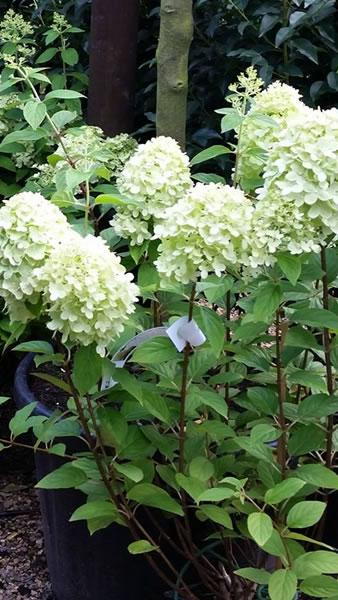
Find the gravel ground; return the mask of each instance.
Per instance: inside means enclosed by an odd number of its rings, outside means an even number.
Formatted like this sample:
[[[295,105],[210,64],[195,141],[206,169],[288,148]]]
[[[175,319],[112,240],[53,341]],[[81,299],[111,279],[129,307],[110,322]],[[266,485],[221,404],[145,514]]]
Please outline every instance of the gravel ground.
[[[51,592],[44,552],[38,502],[32,479],[30,475],[20,473],[12,475],[0,474],[0,600],[55,600]],[[10,511],[23,511],[19,514]]]

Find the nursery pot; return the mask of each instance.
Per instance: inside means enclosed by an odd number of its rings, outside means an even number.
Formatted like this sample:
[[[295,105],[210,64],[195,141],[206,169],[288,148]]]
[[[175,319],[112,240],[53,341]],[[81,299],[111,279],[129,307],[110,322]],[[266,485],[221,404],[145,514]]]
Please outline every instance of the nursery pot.
[[[134,600],[138,598],[157,600],[164,597],[161,584],[143,557],[132,556],[128,553],[127,546],[132,540],[127,528],[115,523],[91,536],[84,521],[70,523],[69,519],[74,510],[86,501],[83,493],[74,489],[68,490],[39,490],[39,495],[47,562],[53,590],[56,600]],[[29,386],[29,374],[33,366],[34,354],[28,354],[21,362],[16,371],[14,383],[14,397],[18,409],[32,402],[37,401]],[[36,473],[39,480],[65,462],[64,458],[37,452],[35,456]],[[81,452],[85,450],[83,442],[76,438],[61,438],[56,441],[66,443],[67,453]],[[33,414],[47,416],[53,413],[39,401]]]

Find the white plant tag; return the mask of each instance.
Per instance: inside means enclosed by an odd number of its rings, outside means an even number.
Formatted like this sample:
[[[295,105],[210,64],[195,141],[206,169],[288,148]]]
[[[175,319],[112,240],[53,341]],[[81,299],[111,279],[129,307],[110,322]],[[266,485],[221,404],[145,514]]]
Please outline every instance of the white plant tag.
[[[189,321],[187,316],[183,316],[173,323],[167,330],[167,334],[179,352],[183,350],[187,343],[194,347],[202,345],[206,340],[205,336],[196,323],[193,319]]]
[[[119,383],[112,378],[112,377],[108,376],[104,376],[102,379],[101,387],[101,391],[103,391],[111,388],[118,384]],[[123,368],[125,364],[126,360],[118,360],[116,361],[112,361],[115,367],[118,368]]]

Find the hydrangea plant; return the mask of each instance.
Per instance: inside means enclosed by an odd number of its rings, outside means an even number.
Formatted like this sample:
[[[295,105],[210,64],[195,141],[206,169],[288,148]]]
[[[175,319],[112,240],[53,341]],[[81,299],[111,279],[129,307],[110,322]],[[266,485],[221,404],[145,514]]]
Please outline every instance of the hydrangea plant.
[[[135,229],[122,231],[134,243],[155,237],[156,242],[141,257],[137,280],[144,301],[128,323],[127,317],[133,310],[137,289],[119,261],[99,238],[71,233],[64,242],[55,245],[34,271],[42,296],[42,306],[58,344],[54,347],[36,344],[42,362],[49,360],[63,367],[62,389],[69,394],[66,419],[76,420],[89,453],[68,455],[66,447],[56,443],[59,414],[45,419],[21,413],[11,424],[11,438],[1,441],[4,450],[17,442],[17,421],[22,431],[42,432],[34,447],[35,451],[59,452],[65,463],[38,482],[40,489],[79,488],[87,498],[73,513],[71,521],[86,521],[91,534],[114,523],[127,526],[133,539],[128,548],[132,554],[144,554],[174,596],[187,600],[254,599],[258,585],[267,585],[270,600],[294,600],[298,592],[307,597],[326,598],[338,596],[336,541],[326,520],[333,491],[338,489],[336,469],[337,439],[335,416],[338,406],[335,390],[338,368],[336,334],[338,330],[337,301],[329,290],[338,286],[335,198],[337,147],[336,111],[312,111],[302,107],[303,116],[285,115],[285,93],[299,102],[297,94],[276,84],[273,110],[287,120],[281,128],[272,127],[263,166],[263,187],[246,197],[240,175],[241,153],[246,146],[245,130],[248,108],[264,94],[252,68],[232,89],[232,109],[224,109],[223,130],[235,129],[238,147],[206,149],[192,164],[229,152],[235,155],[233,184],[192,184],[187,158],[170,139],[160,138],[140,147],[126,164],[119,179],[120,196],[116,196],[117,213],[112,226],[122,217],[135,221]],[[135,329],[161,325],[159,338],[142,331],[142,342],[118,338],[123,324]],[[245,265],[260,266],[257,277],[245,282],[240,272]],[[102,375],[108,377],[108,390],[102,389]],[[130,261],[124,244],[122,261]],[[271,126],[272,115],[260,113]],[[140,237],[134,232],[144,226]]]

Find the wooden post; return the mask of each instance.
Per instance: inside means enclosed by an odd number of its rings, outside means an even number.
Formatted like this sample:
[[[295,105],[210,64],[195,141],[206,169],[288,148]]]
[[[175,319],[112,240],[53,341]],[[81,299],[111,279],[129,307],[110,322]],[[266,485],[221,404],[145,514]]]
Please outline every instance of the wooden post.
[[[159,42],[157,52],[157,110],[156,115],[157,135],[166,135],[175,138],[184,150],[185,146],[188,81],[188,66],[189,50],[193,35],[193,23],[192,0],[161,0],[161,17]]]
[[[131,132],[133,128],[134,108],[134,92],[136,73],[137,41],[139,0],[92,0],[92,7],[90,46],[90,62],[88,112],[88,124],[100,126],[107,135],[115,135],[122,132]]]

